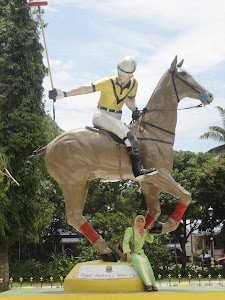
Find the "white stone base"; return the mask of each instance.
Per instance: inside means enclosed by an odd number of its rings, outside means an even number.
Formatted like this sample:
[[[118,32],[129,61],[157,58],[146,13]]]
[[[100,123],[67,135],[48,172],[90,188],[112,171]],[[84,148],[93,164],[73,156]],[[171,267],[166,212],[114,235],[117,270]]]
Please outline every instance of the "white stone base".
[[[113,292],[140,292],[145,291],[145,287],[139,275],[134,268],[126,263],[115,262],[104,262],[100,260],[96,260],[98,261],[93,261],[77,264],[71,271],[67,276],[64,283],[64,292],[85,293],[100,293],[107,292],[105,293]]]

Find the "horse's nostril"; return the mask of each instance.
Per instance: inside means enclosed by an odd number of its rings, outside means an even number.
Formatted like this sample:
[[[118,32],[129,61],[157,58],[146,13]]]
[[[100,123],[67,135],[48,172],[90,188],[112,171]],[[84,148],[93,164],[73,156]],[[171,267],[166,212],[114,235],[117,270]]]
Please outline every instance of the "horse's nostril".
[[[212,98],[213,98],[213,94],[209,93],[209,97]]]

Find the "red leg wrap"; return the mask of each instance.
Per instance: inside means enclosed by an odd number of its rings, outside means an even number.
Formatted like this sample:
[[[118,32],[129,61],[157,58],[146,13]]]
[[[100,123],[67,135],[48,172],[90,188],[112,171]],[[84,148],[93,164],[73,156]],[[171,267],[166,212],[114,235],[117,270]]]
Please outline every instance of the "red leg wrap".
[[[175,221],[180,222],[186,209],[187,209],[187,205],[183,204],[179,202],[178,202],[176,207],[173,213],[170,218],[174,219]]]
[[[151,216],[148,214],[145,216],[145,221],[146,221],[144,229],[150,229],[148,228],[152,225],[151,224],[155,222],[155,219]]]
[[[86,222],[80,226],[79,230],[92,244],[97,241],[100,237],[97,233],[91,226],[88,222]]]

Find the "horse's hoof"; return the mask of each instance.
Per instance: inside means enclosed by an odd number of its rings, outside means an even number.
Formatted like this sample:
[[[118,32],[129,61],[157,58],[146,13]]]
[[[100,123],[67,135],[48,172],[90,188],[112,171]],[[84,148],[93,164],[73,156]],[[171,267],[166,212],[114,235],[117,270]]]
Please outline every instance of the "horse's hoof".
[[[101,259],[105,262],[117,262],[117,260],[116,256],[112,253],[109,253],[105,254],[101,254]]]
[[[150,234],[162,234],[162,231],[163,223],[157,222],[153,224],[153,226],[149,231]]]

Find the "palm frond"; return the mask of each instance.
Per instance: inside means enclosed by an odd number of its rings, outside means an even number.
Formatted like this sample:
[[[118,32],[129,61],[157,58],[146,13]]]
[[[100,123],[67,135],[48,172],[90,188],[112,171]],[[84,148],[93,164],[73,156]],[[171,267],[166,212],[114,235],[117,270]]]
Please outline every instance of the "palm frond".
[[[219,142],[225,142],[225,133],[222,133],[218,131],[210,130],[212,131],[209,131],[200,136],[200,138],[201,140],[206,139],[212,139]]]
[[[218,146],[213,148],[207,151],[210,153],[214,154],[219,155],[225,152],[225,144]]]
[[[217,108],[222,119],[223,125],[225,129],[225,109],[224,109],[220,106],[215,107]]]
[[[200,138],[201,140],[206,139],[211,139],[221,143],[222,141],[224,144],[225,140],[225,108],[220,107],[222,106],[218,106],[216,107],[219,113],[222,118],[223,126],[224,128],[217,126],[211,126],[209,127],[209,131],[200,136]],[[218,146],[211,149],[207,152],[212,153],[218,155],[222,154],[221,153],[225,152],[225,144]]]
[[[225,136],[225,129],[221,127],[217,126],[210,126],[209,129],[211,131],[220,133]]]

